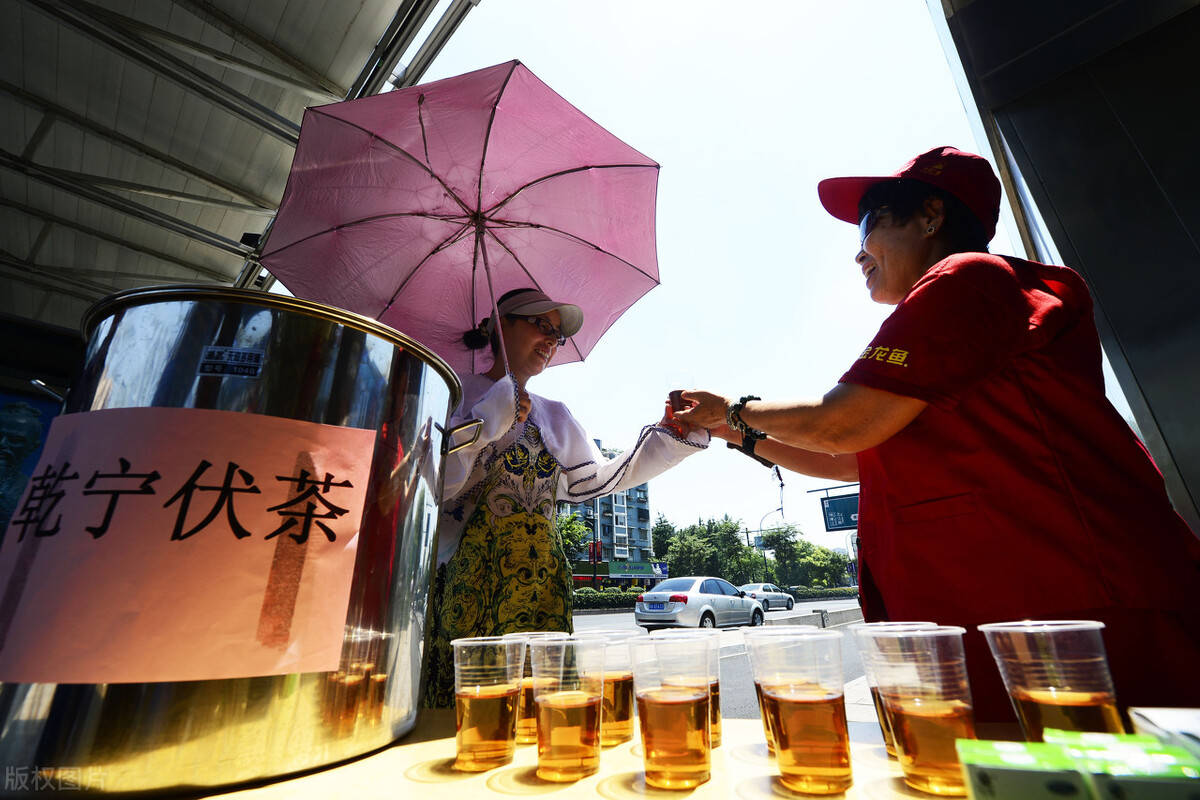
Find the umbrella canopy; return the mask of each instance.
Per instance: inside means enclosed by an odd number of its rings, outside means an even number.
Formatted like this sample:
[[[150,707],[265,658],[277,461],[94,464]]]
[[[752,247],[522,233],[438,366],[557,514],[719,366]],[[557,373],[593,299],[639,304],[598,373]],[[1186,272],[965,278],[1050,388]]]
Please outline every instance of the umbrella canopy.
[[[544,84],[519,62],[513,61],[452,78],[376,96],[307,109],[284,197],[260,262],[298,296],[374,317],[428,346],[458,371],[481,372],[491,364],[491,351],[470,351],[461,342],[462,333],[493,314],[494,300],[512,288],[538,288],[557,300],[582,306],[585,326],[560,349],[551,364],[581,360],[627,308],[658,283],[654,222],[658,165],[602,128]]]

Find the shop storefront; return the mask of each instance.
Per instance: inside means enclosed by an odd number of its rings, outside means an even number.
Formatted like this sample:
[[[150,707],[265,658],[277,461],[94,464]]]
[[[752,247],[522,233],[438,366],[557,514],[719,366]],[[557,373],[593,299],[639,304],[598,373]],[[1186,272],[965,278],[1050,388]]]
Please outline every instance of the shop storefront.
[[[592,585],[594,566],[597,587],[604,585],[626,586],[635,585],[649,587],[668,577],[668,565],[664,562],[630,562],[620,561],[592,563],[581,561],[573,563],[573,573],[575,585],[579,587]]]

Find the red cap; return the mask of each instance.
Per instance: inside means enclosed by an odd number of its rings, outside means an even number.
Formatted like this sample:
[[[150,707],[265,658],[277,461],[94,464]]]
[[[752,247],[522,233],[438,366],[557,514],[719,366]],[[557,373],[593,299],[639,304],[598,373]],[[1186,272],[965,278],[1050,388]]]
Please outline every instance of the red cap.
[[[994,235],[998,219],[1001,190],[1000,184],[988,161],[980,156],[950,147],[938,147],[917,156],[892,175],[871,177],[844,177],[822,180],[818,185],[819,198],[828,212],[836,218],[854,224],[859,222],[858,203],[870,187],[878,183],[898,178],[906,178],[921,181],[946,191],[962,202],[984,224],[989,242]]]

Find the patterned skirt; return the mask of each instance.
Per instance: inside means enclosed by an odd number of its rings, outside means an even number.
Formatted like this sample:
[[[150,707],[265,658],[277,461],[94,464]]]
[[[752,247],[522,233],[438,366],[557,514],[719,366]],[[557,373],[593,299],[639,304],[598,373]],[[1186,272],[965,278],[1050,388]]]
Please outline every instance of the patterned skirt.
[[[423,681],[423,706],[428,707],[452,707],[454,703],[454,667],[451,641],[456,638],[499,635],[525,631],[572,631],[571,601],[571,569],[552,519],[536,511],[516,510],[504,517],[497,517],[485,503],[479,504],[467,523],[457,550],[449,562],[438,568],[430,608],[431,628],[430,645]]]

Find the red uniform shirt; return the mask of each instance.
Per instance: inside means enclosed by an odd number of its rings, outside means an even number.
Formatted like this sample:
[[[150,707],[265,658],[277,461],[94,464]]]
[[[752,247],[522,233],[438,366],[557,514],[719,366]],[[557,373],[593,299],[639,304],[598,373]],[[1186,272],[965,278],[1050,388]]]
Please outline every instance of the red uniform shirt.
[[[861,487],[859,529],[864,609],[868,619],[929,620],[966,626],[1031,617],[1063,618],[1071,611],[1109,609],[1196,610],[1200,575],[1200,544],[1168,503],[1161,475],[1136,437],[1104,395],[1100,348],[1087,287],[1074,270],[973,252],[953,256],[930,268],[882,325],[876,337],[841,380],[927,401],[931,405],[903,430],[879,446],[857,454]]]

